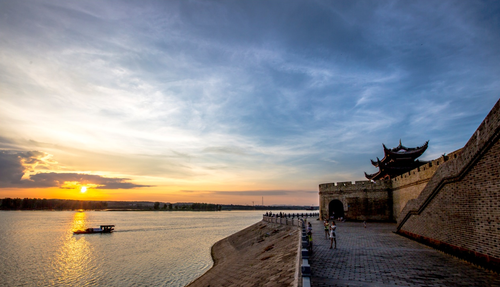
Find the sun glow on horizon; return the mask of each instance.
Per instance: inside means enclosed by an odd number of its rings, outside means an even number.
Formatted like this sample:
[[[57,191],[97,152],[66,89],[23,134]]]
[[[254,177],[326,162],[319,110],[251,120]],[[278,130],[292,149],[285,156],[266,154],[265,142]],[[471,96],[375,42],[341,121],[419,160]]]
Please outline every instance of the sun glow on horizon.
[[[87,191],[87,187],[86,186],[82,186],[80,191],[82,192],[80,193],[85,193]]]

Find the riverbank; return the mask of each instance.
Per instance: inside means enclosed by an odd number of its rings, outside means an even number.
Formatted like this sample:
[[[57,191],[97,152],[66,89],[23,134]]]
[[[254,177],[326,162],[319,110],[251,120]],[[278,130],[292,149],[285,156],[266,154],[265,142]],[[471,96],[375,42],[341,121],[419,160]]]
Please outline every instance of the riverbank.
[[[212,256],[214,263],[213,267],[203,275],[188,285],[189,287],[206,286],[294,286],[297,258],[299,229],[295,226],[288,226],[269,223],[262,221],[219,241],[212,246]]]

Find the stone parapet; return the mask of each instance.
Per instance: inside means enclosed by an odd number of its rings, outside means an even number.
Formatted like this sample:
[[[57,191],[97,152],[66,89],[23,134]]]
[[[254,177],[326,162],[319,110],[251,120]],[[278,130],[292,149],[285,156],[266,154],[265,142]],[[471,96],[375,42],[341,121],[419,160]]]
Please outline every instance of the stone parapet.
[[[390,181],[376,181],[374,182],[366,180],[364,181],[355,181],[354,183],[350,181],[346,182],[326,183],[319,185],[319,193],[325,192],[334,191],[349,190],[370,189],[384,189],[390,187]]]
[[[461,152],[462,148],[447,155],[446,154],[437,159],[435,159],[419,167],[409,171],[399,176],[395,177],[391,179],[393,190],[397,189],[413,183],[420,180],[430,180],[430,179],[441,165],[445,162],[456,159]]]

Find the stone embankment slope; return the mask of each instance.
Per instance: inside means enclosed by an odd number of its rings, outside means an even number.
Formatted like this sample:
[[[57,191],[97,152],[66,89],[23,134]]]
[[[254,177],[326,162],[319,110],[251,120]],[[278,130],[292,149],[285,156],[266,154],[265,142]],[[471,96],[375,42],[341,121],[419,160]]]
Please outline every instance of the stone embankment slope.
[[[294,226],[285,226],[261,221],[216,243],[212,248],[212,257],[215,265],[203,275],[188,285],[190,287],[205,286],[293,286],[295,281],[295,274],[299,239],[299,229]]]

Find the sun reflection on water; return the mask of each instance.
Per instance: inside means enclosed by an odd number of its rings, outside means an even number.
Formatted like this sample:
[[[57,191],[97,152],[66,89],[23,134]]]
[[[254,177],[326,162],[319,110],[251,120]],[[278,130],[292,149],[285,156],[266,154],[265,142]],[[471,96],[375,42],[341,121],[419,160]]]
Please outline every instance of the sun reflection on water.
[[[87,224],[87,217],[85,212],[76,212],[73,217],[73,220],[71,224],[71,229],[65,234],[64,241],[56,257],[57,271],[57,278],[55,283],[70,284],[78,282],[83,278],[92,277],[92,247],[85,236],[74,236],[72,231],[85,229]]]
[[[85,229],[87,221],[86,218],[86,213],[81,211],[80,209],[78,213],[77,211],[74,215],[72,223],[72,231],[83,230]]]

